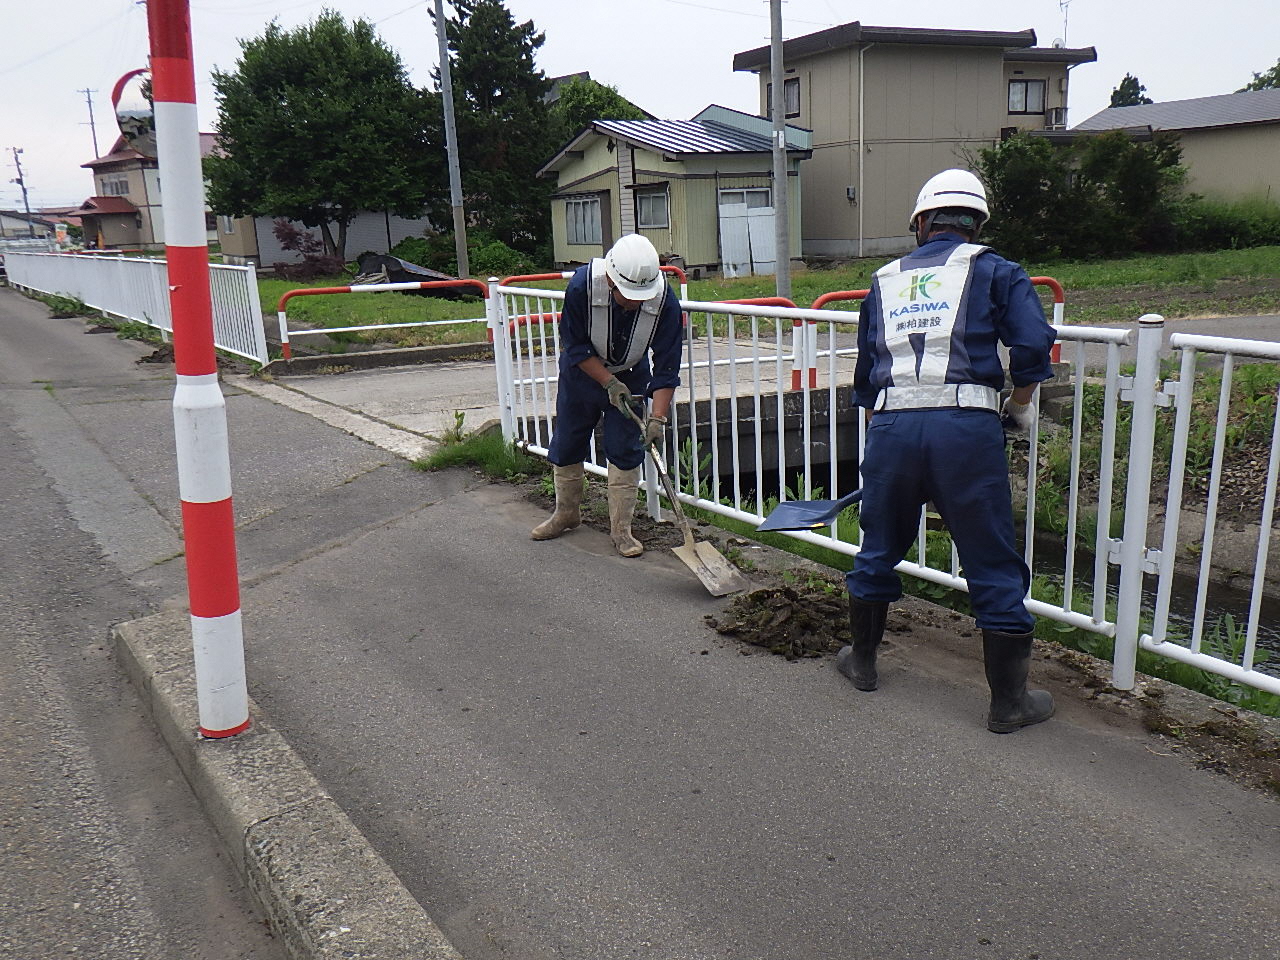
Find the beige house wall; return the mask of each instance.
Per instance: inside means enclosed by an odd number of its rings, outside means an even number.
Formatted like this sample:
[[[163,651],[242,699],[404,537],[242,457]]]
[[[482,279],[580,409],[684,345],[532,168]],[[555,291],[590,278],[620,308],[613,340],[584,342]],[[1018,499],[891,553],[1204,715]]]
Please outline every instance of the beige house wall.
[[[1000,49],[902,45],[894,44],[842,50],[801,60],[787,75],[800,78],[800,115],[787,121],[814,130],[813,157],[804,166],[802,253],[812,256],[875,256],[909,249],[913,242],[906,228],[912,204],[922,182],[944,167],[971,167],[970,156],[995,142],[1008,117],[1003,53]],[[760,93],[762,109],[770,73],[761,71]],[[859,56],[866,91],[859,97]]]
[[[813,156],[804,166],[802,250],[806,256],[878,256],[903,252],[915,244],[906,226],[916,193],[927,178],[947,167],[975,168],[978,151],[996,144],[1005,128],[1040,129],[1046,125],[1048,110],[1066,105],[1068,73],[1065,63],[1007,61],[999,48],[872,43],[863,48],[844,48],[798,60],[785,74],[800,79],[799,116],[788,116],[786,121],[813,130]],[[1008,112],[1010,80],[1045,79],[1045,114],[1012,114]],[[767,112],[768,69],[759,72],[760,113]]]
[[[1258,124],[1258,125],[1180,132],[1183,166],[1189,170],[1185,190],[1216,199],[1230,200],[1248,198],[1261,198],[1280,203],[1280,124]]]
[[[228,218],[220,216],[216,218],[216,241],[219,245],[225,262],[236,264],[259,261],[259,253],[254,219],[250,217],[238,218]]]
[[[1006,110],[1008,101],[1008,83],[1013,80],[1045,80],[1045,114],[1005,114],[1004,127],[1016,127],[1020,130],[1046,129],[1051,110],[1066,108],[1068,96],[1069,72],[1065,63],[1058,63],[1010,60],[1004,63],[1004,76],[1006,93],[1005,100]],[[1068,117],[1067,125],[1071,124]]]

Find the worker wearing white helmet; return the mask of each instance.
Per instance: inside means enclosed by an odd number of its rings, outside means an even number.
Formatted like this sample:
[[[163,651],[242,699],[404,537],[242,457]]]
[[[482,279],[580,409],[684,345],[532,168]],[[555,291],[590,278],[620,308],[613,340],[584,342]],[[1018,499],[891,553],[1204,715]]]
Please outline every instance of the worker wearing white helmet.
[[[555,425],[547,456],[554,466],[555,513],[531,532],[533,540],[552,539],[581,524],[584,470],[591,437],[603,416],[603,451],[608,463],[608,496],[611,534],[615,547],[623,557],[640,556],[644,547],[632,534],[631,525],[645,443],[663,441],[671,400],[678,385],[682,346],[682,319],[678,298],[671,292],[660,269],[659,256],[649,239],[635,233],[621,237],[605,255],[578,269],[567,286],[559,326],[561,347]],[[642,431],[623,411],[624,404],[636,408],[647,396],[653,404]]]
[[[1047,719],[1055,709],[1049,692],[1026,689],[1034,621],[1023,603],[1031,579],[1014,534],[1004,427],[1026,431],[1036,415],[1031,402],[1038,383],[1051,377],[1050,350],[1055,337],[1025,270],[975,242],[990,213],[984,187],[973,173],[952,168],[929,179],[921,190],[909,221],[919,249],[877,271],[861,308],[854,385],[856,404],[866,408],[868,425],[862,464],[861,549],[847,578],[853,643],[838,652],[837,667],[860,691],[877,688],[876,656],[890,603],[901,597],[901,581],[894,569],[915,542],[921,505],[932,500],[952,536],[969,589],[971,607],[982,634],[987,677],[991,693],[988,728],[1001,734]],[[1006,375],[998,346],[1007,346],[1012,394],[1000,403]]]

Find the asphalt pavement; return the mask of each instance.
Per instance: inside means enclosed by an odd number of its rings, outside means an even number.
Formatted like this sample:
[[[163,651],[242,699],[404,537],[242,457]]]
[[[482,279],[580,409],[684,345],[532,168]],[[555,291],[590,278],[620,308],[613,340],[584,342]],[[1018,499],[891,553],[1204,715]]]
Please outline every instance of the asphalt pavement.
[[[859,695],[821,659],[786,663],[719,637],[703,619],[723,609],[670,553],[619,559],[604,532],[584,526],[555,542],[532,543],[526,533],[544,514],[512,488],[461,470],[421,474],[404,458],[432,445],[433,410],[399,413],[395,394],[438,395],[436,416],[465,407],[484,419],[483,388],[438,389],[462,370],[449,364],[260,382],[226,377],[249,686],[257,705],[251,734],[215,745],[192,737],[189,655],[170,406],[172,368],[134,363],[145,350],[55,319],[9,291],[0,291],[0,348],[7,359],[0,408],[24,421],[11,446],[45,472],[52,500],[21,527],[17,566],[57,528],[94,549],[59,566],[82,583],[111,583],[115,598],[89,606],[84,635],[101,643],[102,683],[125,702],[129,675],[208,816],[192,843],[220,834],[236,868],[294,956],[613,959],[617,958],[1126,960],[1280,956],[1276,861],[1280,848],[1280,809],[1273,795],[1238,784],[1147,732],[1137,715],[1092,698],[1051,663],[1035,667],[1061,704],[1054,720],[1007,737],[985,731],[985,682],[969,622],[916,603],[884,656],[881,690]],[[78,872],[76,804],[63,799],[41,806],[51,862]],[[25,620],[3,620],[5,649],[47,657],[58,641]],[[29,769],[47,768],[43,730],[29,737]],[[108,811],[121,800],[87,780],[83,790]],[[54,880],[36,894],[59,905]]]

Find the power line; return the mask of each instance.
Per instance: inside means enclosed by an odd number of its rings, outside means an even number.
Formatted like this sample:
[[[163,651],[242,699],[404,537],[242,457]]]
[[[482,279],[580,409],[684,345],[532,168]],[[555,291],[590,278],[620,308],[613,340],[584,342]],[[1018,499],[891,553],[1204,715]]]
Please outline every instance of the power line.
[[[9,65],[0,70],[1,75],[19,70],[39,61],[52,54],[57,52],[70,45],[77,42],[128,15],[132,7],[125,7],[120,12],[96,24],[92,27],[24,61]]]

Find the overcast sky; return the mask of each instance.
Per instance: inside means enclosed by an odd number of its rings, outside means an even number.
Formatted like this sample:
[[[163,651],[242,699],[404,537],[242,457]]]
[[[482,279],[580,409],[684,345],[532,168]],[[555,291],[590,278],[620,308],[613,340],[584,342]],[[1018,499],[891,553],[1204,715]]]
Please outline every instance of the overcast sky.
[[[1156,102],[1231,93],[1280,59],[1280,3],[1254,0],[1070,0],[1066,26],[1060,0],[987,0],[983,2],[787,0],[783,4],[784,32],[787,39],[859,19],[866,25],[1005,30],[1035,29],[1041,47],[1064,37],[1069,47],[1096,46],[1099,60],[1073,69],[1069,122],[1078,123],[1108,105],[1110,92],[1128,71],[1136,75]],[[32,207],[79,203],[93,191],[90,172],[79,167],[94,154],[83,89],[93,89],[99,149],[106,153],[116,133],[107,98],[117,77],[146,63],[146,9],[136,0],[2,0],[6,54],[0,74],[0,209],[22,208],[11,147],[20,147]],[[757,93],[750,74],[732,73],[733,54],[768,43],[768,0],[506,0],[517,21],[530,19],[547,35],[537,63],[550,77],[585,70],[658,117],[686,119],[712,102],[754,113]],[[209,69],[232,70],[239,52],[237,39],[257,36],[272,16],[289,28],[310,20],[325,6],[374,21],[382,38],[398,51],[416,84],[427,85],[436,60],[436,43],[425,0],[191,0],[201,129],[214,130],[216,119]]]

